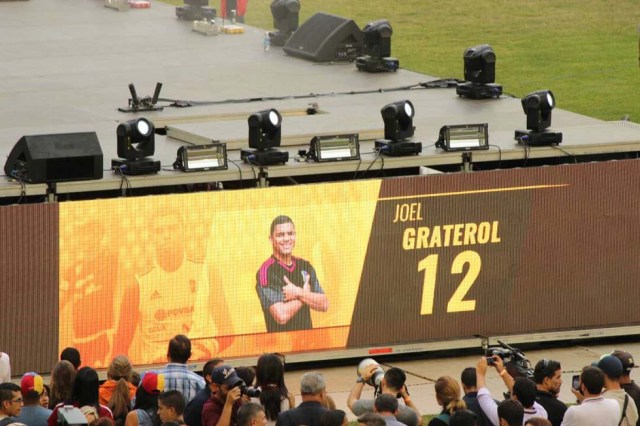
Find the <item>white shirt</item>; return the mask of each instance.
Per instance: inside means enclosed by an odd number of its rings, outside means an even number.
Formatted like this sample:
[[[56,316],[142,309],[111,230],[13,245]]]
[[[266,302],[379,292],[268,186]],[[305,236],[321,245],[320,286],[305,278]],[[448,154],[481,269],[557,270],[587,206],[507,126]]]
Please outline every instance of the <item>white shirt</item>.
[[[0,383],[2,383],[11,381],[11,375],[10,360],[9,355],[3,352],[0,352]]]
[[[499,426],[500,424],[498,414],[498,404],[491,396],[490,391],[485,387],[483,387],[478,390],[477,397],[478,402],[482,410],[491,423],[495,426]],[[523,425],[530,418],[535,417],[548,418],[548,414],[544,408],[535,401],[533,406],[530,410],[525,408],[524,412]]]
[[[638,413],[636,405],[633,399],[628,395],[628,401],[626,409],[626,418],[622,421],[621,426],[635,426],[638,419]],[[626,392],[622,388],[617,390],[608,390],[602,394],[605,399],[610,399],[618,401],[622,416],[622,411],[624,404],[625,396],[627,396]]]
[[[602,396],[587,398],[579,405],[570,406],[566,412],[561,426],[617,426],[621,416],[621,411],[617,401],[610,399],[606,399]]]

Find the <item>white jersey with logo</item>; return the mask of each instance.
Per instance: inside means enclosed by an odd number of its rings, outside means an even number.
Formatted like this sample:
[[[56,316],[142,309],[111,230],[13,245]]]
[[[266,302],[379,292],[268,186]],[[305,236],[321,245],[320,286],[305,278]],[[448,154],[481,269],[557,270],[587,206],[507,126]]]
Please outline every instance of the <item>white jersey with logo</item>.
[[[145,364],[166,362],[167,346],[169,341],[177,334],[186,334],[190,339],[215,336],[217,332],[210,313],[207,308],[210,295],[208,279],[205,264],[185,259],[180,267],[175,272],[167,272],[156,264],[146,273],[136,277],[139,289],[139,306],[140,318],[136,338],[139,350],[133,353],[140,354],[141,358],[136,362]]]

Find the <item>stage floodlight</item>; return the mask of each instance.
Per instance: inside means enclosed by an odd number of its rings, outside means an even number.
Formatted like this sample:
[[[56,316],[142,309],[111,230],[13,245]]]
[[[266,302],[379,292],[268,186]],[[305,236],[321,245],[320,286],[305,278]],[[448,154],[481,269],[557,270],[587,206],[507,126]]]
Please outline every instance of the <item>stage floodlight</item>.
[[[145,118],[139,118],[119,124],[116,131],[117,137],[117,153],[120,159],[112,159],[112,169],[117,172],[123,174],[134,175],[156,173],[160,170],[160,162],[147,158],[154,154],[155,150],[155,129],[153,123]]]
[[[488,124],[485,123],[481,124],[474,124],[452,125],[443,126],[440,130],[438,142],[436,142],[436,147],[440,148],[446,151],[460,151],[485,150],[489,148]]]
[[[249,163],[263,166],[286,163],[288,160],[288,153],[275,149],[281,145],[281,133],[282,115],[275,109],[269,109],[257,112],[249,116],[248,120],[249,134],[249,149],[241,149],[241,159]]]
[[[179,169],[185,172],[220,170],[224,170],[228,169],[226,151],[226,144],[222,143],[214,143],[205,145],[192,145],[180,147],[177,152],[177,158],[173,165],[174,169]]]
[[[359,134],[346,134],[340,135],[317,136],[313,138],[310,143],[310,149],[309,153],[311,158],[316,162],[337,161],[360,160],[359,138]]]
[[[520,142],[529,145],[547,145],[558,144],[562,142],[562,133],[547,130],[551,124],[552,111],[555,107],[556,103],[553,93],[549,90],[540,90],[530,93],[521,99],[522,106],[527,120],[527,131],[519,130],[515,131],[515,138]]]
[[[384,140],[375,140],[375,148],[383,154],[391,156],[401,156],[418,154],[422,151],[422,146],[421,142],[415,142],[406,140],[413,137],[415,129],[413,125],[413,118],[415,114],[415,110],[412,103],[408,100],[402,100],[385,105],[381,110],[381,114],[384,122]]]
[[[413,105],[409,100],[402,100],[386,105],[381,109],[381,113],[384,123],[384,132],[385,138],[396,142],[405,140],[412,137],[414,134],[415,128],[413,125],[413,119],[415,112]]]
[[[299,12],[301,8],[300,1],[298,0],[274,0],[270,6],[273,19],[273,24],[276,31],[268,33],[273,45],[280,46],[284,46],[289,38],[297,29],[299,25]]]
[[[154,126],[150,121],[145,118],[141,118],[132,120],[119,124],[117,128],[117,153],[119,157],[130,160],[134,160],[152,156],[155,150]]]
[[[498,97],[502,94],[502,86],[495,83],[495,76],[496,56],[494,50],[487,44],[483,44],[466,49],[463,54],[465,82],[457,85],[456,93],[460,96],[475,99],[484,99]]]
[[[356,58],[356,65],[358,70],[369,72],[373,72],[396,71],[399,67],[399,59],[391,57],[391,38],[393,31],[389,21],[383,19],[368,23],[363,29],[364,41],[363,55]]]

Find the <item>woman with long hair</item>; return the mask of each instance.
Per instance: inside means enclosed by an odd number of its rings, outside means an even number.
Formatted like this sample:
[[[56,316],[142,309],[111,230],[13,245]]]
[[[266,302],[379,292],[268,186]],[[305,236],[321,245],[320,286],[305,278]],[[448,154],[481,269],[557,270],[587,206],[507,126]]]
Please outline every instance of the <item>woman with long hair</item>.
[[[54,409],[59,403],[71,400],[71,396],[76,373],[75,367],[68,361],[63,360],[56,363],[52,370],[50,383],[51,387],[51,390],[49,398],[49,408]]]
[[[445,426],[449,424],[450,416],[456,411],[466,409],[466,404],[461,397],[461,388],[457,381],[452,376],[441,376],[435,383],[436,400],[442,408],[442,412],[428,423],[428,426]]]
[[[295,407],[295,399],[292,393],[289,392],[284,381],[284,365],[281,358],[278,355],[269,353],[259,357],[256,368],[256,386],[260,388],[261,392],[259,399],[259,403],[264,407],[268,425],[274,425],[279,413]]]
[[[154,371],[150,371],[145,373],[136,392],[135,403],[132,411],[130,411],[126,417],[124,426],[160,426],[161,421],[158,415],[158,395],[164,391],[164,375]]]
[[[107,407],[99,403],[99,380],[97,372],[93,368],[87,367],[83,367],[77,373],[74,381],[70,400],[65,401],[57,404],[48,420],[48,426],[57,426],[58,422],[58,412],[61,407],[66,404],[71,404],[78,408],[90,407],[94,409],[99,418],[106,417],[113,419],[112,411]]]
[[[124,424],[127,415],[131,409],[131,400],[135,397],[136,387],[131,383],[132,367],[127,357],[123,355],[119,355],[113,359],[107,371],[107,376],[108,380],[101,385],[99,391],[99,397],[100,403],[107,406],[112,411],[115,425],[120,426]]]

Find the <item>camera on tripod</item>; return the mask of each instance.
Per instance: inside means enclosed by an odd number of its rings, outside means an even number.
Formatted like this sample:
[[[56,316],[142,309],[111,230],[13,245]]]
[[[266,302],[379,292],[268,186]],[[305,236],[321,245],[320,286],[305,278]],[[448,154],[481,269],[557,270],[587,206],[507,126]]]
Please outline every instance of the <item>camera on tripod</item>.
[[[366,383],[373,387],[378,388],[383,378],[385,373],[383,369],[374,359],[370,358],[366,358],[361,361],[358,366],[357,371],[358,378],[361,378]],[[365,373],[371,365],[375,365],[376,367],[369,379],[365,380],[364,377]]]

